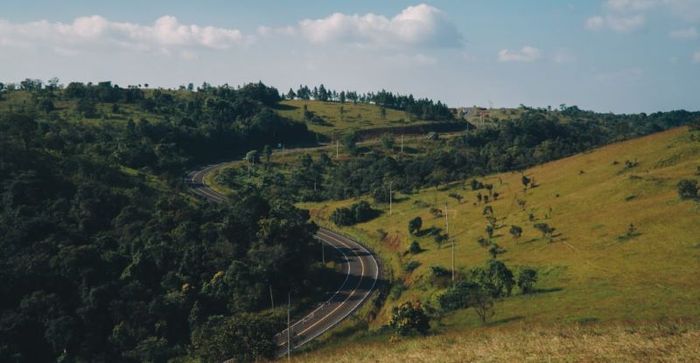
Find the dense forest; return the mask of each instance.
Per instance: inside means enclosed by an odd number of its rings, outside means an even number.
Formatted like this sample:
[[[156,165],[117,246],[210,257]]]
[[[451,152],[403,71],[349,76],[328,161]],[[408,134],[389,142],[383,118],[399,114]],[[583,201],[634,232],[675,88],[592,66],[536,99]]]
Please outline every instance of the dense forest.
[[[3,87],[0,120],[0,237],[0,362],[78,361],[161,361],[191,353],[211,362],[233,357],[245,361],[276,353],[272,337],[285,320],[270,310],[270,292],[281,300],[290,291],[303,296],[322,288],[314,253],[310,253],[316,228],[306,211],[296,209],[286,198],[270,198],[251,191],[222,206],[199,203],[185,193],[181,178],[188,166],[203,161],[235,155],[241,150],[268,144],[304,142],[309,135],[304,125],[280,118],[268,108],[280,99],[275,89],[256,83],[235,89],[224,87],[203,89],[177,96],[170,92],[117,87],[108,82],[96,84],[72,83],[63,88],[28,81],[15,90]],[[120,108],[143,113],[143,119],[89,123],[81,120],[107,113],[121,114]]]

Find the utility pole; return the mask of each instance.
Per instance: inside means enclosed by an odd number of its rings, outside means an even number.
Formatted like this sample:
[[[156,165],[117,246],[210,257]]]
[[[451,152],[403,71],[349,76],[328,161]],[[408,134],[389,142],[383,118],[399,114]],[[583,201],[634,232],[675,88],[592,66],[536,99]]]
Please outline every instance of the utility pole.
[[[392,183],[394,183],[390,181],[389,184],[389,202],[390,212],[389,214],[391,217],[392,213],[392,206],[393,202],[392,191]]]
[[[290,330],[291,326],[290,322],[291,322],[290,318],[291,300],[291,292],[288,292],[288,298],[287,319],[287,359],[289,362],[291,355],[291,332]]]
[[[451,257],[452,269],[451,267],[452,275],[452,281],[454,284],[455,276],[455,247],[454,243],[452,243],[451,248]],[[448,209],[448,205],[446,201],[445,203],[445,211],[444,211],[446,227],[446,232],[448,244],[450,241],[449,232]]]

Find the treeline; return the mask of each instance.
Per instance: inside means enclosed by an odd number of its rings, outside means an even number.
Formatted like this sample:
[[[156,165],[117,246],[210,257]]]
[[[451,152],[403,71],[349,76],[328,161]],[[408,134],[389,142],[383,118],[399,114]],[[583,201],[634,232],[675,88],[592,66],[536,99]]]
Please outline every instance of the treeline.
[[[290,88],[285,97],[288,99],[298,99],[307,100],[312,99],[326,102],[330,101],[343,103],[347,102],[376,104],[382,107],[390,108],[405,111],[419,118],[429,120],[452,120],[453,116],[448,106],[439,101],[435,102],[426,98],[415,99],[412,94],[406,95],[397,94],[383,90],[377,92],[359,93],[355,91],[339,91],[328,89],[322,84],[319,86],[314,86],[312,89],[305,85],[300,85],[296,91]]]
[[[163,92],[161,97],[149,91],[123,89],[105,84],[72,84],[64,89],[37,86],[4,92],[0,116],[0,305],[0,362],[85,361],[163,361],[190,354],[211,362],[231,358],[248,361],[274,356],[276,348],[273,338],[284,318],[268,311],[272,300],[281,301],[288,291],[304,296],[320,286],[313,236],[316,230],[307,212],[295,208],[285,196],[269,197],[251,190],[236,197],[234,202],[220,206],[196,203],[186,194],[180,172],[188,165],[210,157],[223,156],[258,145],[288,142],[307,135],[306,128],[280,118],[268,109],[266,97],[277,92],[258,84],[237,89],[217,88],[186,95]],[[151,99],[156,106],[153,111],[167,117],[112,123],[85,123],[65,105],[88,99],[99,103],[98,112],[112,112],[108,100],[121,107],[133,106],[143,114],[142,101]],[[39,108],[42,98],[60,103],[56,110],[46,111]],[[12,104],[13,92],[30,92],[28,101]],[[128,94],[140,94],[127,103]]]
[[[87,83],[73,82],[64,87],[54,83],[45,85],[39,80],[26,80],[19,88],[2,86],[9,103],[13,92],[28,92],[31,96],[31,102],[12,107],[19,113],[45,120],[42,127],[49,128],[54,127],[60,131],[51,133],[52,141],[74,147],[91,147],[77,143],[63,143],[64,139],[69,139],[75,136],[60,128],[63,122],[79,121],[86,118],[105,120],[115,118],[126,122],[103,122],[96,128],[70,129],[75,132],[109,136],[101,139],[103,147],[109,150],[112,161],[133,168],[147,168],[159,174],[166,174],[172,178],[181,176],[186,169],[194,165],[225,158],[234,158],[253,148],[261,148],[266,145],[301,145],[314,142],[316,138],[304,124],[281,117],[271,109],[280,99],[277,89],[259,83],[249,84],[236,88],[227,86],[213,87],[206,83],[195,91],[145,90],[135,86],[122,88],[109,82]],[[57,109],[59,104],[63,105],[61,110]],[[74,111],[66,116],[66,111]]]
[[[565,117],[560,113],[554,113],[541,110],[531,110],[523,113],[518,119],[501,122],[497,127],[468,130],[464,135],[446,140],[435,140],[432,147],[424,154],[401,157],[393,150],[376,150],[339,161],[322,154],[317,160],[305,155],[289,174],[283,174],[274,169],[258,171],[269,176],[266,180],[273,181],[262,184],[272,193],[291,194],[302,200],[344,199],[368,194],[373,195],[378,202],[386,202],[390,182],[394,191],[411,193],[420,188],[441,185],[449,182],[498,172],[523,170],[532,166],[578,153],[613,142],[644,135],[693,122],[700,118],[700,113],[681,111],[633,115],[600,114],[584,111],[569,112]]]

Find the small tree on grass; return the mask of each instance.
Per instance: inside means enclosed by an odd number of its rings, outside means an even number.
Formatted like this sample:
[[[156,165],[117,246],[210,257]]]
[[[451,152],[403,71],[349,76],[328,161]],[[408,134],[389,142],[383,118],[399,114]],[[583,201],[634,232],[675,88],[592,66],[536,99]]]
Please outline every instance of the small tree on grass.
[[[698,185],[697,181],[688,179],[684,179],[679,181],[677,185],[677,189],[680,199],[698,199]]]
[[[422,334],[426,334],[430,328],[429,318],[425,313],[420,303],[414,303],[409,301],[401,304],[397,307],[393,307],[389,326],[393,328],[397,333],[404,336],[416,332]]]
[[[421,231],[422,225],[422,218],[418,216],[409,221],[408,225],[408,229],[409,233],[414,235],[419,233]]]
[[[494,231],[494,227],[490,224],[485,227],[485,230],[489,238],[492,238],[493,236]]]
[[[495,243],[489,247],[489,253],[493,259],[496,259],[498,256],[499,255],[503,254],[508,251],[497,244]]]
[[[421,252],[422,250],[422,249],[418,241],[412,241],[409,247],[409,252],[412,254],[417,254]]]
[[[484,323],[495,314],[493,297],[491,295],[488,290],[482,289],[477,289],[472,293],[470,301],[475,311],[482,323]]]
[[[477,241],[478,244],[482,247],[488,247],[491,243],[491,241],[483,237],[479,237]]]
[[[527,294],[532,292],[534,284],[537,282],[537,271],[531,268],[523,268],[519,273],[517,281],[517,284],[523,294]]]
[[[512,236],[517,239],[518,238],[520,238],[522,234],[522,228],[516,225],[512,225],[509,231]]]
[[[537,229],[542,233],[543,237],[546,237],[551,239],[552,234],[554,231],[556,229],[550,226],[546,223],[537,223],[533,226]]]

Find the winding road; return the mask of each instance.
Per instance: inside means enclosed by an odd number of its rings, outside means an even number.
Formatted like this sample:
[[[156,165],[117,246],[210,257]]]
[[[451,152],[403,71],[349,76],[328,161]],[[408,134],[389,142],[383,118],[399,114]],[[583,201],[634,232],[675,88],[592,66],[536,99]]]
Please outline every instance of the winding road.
[[[333,328],[350,315],[367,300],[378,281],[380,270],[378,261],[369,250],[358,242],[345,236],[327,229],[320,228],[315,237],[337,252],[340,263],[340,270],[345,272],[342,284],[334,292],[328,292],[326,300],[318,303],[310,312],[290,325],[290,332],[286,328],[275,336],[278,348],[278,357],[286,355],[288,350],[287,341],[290,341],[291,350],[296,349]],[[193,193],[206,200],[219,203],[226,200],[226,196],[212,189],[204,183],[203,177],[228,163],[221,163],[208,166],[188,174],[187,181]]]

